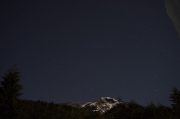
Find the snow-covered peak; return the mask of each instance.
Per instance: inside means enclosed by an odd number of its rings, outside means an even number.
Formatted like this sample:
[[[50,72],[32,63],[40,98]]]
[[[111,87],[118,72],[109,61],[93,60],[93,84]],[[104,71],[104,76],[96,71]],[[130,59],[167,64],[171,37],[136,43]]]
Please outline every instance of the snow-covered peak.
[[[113,104],[118,103],[119,105],[119,101],[113,98],[109,97],[101,97],[101,100],[107,103],[109,103]]]
[[[120,102],[117,100],[113,98],[109,97],[102,97],[97,100],[93,102],[87,102],[81,105],[82,108],[86,108],[100,113],[106,113],[104,112],[108,111],[118,104],[123,103],[121,102]]]

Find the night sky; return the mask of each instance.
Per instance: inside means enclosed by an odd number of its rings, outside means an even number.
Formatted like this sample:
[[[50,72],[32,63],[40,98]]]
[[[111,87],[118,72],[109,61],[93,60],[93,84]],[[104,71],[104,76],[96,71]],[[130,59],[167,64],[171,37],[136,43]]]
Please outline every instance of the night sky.
[[[180,41],[178,33],[166,11],[164,0],[50,0],[0,0],[0,73],[1,77],[6,71],[16,63],[19,68],[21,79],[20,83],[25,87],[22,91],[25,94],[20,98],[31,100],[40,100],[49,102],[53,101],[57,103],[72,101],[73,102],[82,102],[93,101],[101,97],[108,96],[115,98],[121,97],[123,101],[128,102],[132,99],[142,105],[146,105],[151,101],[169,106],[170,104],[169,97],[171,93],[172,87],[176,87],[180,89]]]

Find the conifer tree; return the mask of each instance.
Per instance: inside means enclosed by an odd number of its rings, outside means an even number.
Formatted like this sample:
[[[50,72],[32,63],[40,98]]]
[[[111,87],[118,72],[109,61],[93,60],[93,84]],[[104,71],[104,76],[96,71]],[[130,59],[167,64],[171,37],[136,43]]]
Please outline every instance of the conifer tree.
[[[4,119],[13,119],[11,118],[15,119],[18,113],[17,102],[18,98],[23,94],[19,92],[23,89],[21,88],[23,88],[21,84],[19,84],[20,79],[18,69],[15,64],[12,68],[9,68],[2,78],[3,79],[0,83],[1,83],[0,90],[0,117]]]
[[[170,101],[172,101],[172,105],[171,103],[172,107],[172,108],[175,118],[179,119],[180,117],[180,91],[176,88],[174,87],[172,91],[173,92],[170,96]]]

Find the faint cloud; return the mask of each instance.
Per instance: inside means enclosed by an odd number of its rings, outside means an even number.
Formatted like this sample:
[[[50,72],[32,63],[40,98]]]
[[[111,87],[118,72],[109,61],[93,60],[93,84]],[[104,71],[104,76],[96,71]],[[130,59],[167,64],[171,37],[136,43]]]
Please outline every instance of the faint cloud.
[[[165,5],[167,13],[173,22],[174,25],[176,29],[179,34],[179,39],[180,37],[180,0],[163,0],[165,1]]]

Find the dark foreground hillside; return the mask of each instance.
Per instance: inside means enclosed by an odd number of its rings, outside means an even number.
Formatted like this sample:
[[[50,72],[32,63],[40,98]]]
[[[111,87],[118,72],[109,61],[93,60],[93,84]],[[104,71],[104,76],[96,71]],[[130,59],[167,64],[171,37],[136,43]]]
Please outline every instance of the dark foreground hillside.
[[[173,117],[172,109],[169,107],[164,106],[160,104],[158,105],[157,106],[152,103],[150,103],[150,104],[146,106],[142,106],[133,101],[130,101],[132,102],[120,104],[115,107],[106,113],[106,115],[107,115],[113,119],[179,119],[175,117]]]
[[[132,102],[120,104],[110,110],[104,114],[100,114],[87,109],[81,108],[77,108],[70,106],[66,104],[60,104],[50,103],[42,101],[22,100],[18,100],[16,107],[17,105],[17,111],[18,111],[15,119],[179,119],[173,116],[172,108],[164,106],[160,104],[156,106],[152,103],[146,106],[142,106],[132,101]]]
[[[89,110],[77,108],[72,107],[67,105],[61,104],[49,103],[41,101],[23,100],[19,100],[18,102],[18,106],[20,109],[18,116],[18,119],[105,119],[105,116],[91,111]]]

